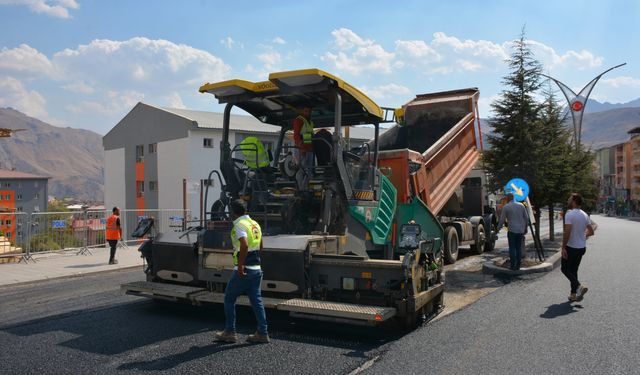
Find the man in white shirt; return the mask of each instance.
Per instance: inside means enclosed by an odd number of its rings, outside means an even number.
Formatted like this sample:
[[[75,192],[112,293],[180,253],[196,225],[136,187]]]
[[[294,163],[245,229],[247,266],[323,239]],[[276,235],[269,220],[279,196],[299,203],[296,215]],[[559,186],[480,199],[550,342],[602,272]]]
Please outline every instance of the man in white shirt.
[[[581,208],[583,199],[580,194],[574,193],[569,197],[568,204],[569,209],[564,217],[564,225],[562,249],[561,272],[569,279],[571,286],[571,291],[568,298],[570,302],[578,302],[583,300],[585,293],[589,290],[586,286],[580,283],[578,279],[578,269],[582,258],[586,251],[586,239],[594,234],[594,229],[588,216]]]
[[[522,247],[524,236],[527,232],[527,225],[529,220],[525,206],[521,203],[514,200],[513,193],[508,193],[507,196],[508,202],[502,209],[498,226],[498,231],[500,231],[504,224],[506,219],[508,226],[508,230],[507,235],[509,247],[510,261],[510,270],[517,270],[521,267],[522,251]]]

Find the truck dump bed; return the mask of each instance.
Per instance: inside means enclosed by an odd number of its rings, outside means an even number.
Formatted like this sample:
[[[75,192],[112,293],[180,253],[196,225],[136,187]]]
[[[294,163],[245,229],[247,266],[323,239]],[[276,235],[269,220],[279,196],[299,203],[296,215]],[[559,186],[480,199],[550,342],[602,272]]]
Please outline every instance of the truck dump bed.
[[[394,126],[379,137],[379,164],[381,168],[387,167],[388,175],[398,191],[398,201],[404,203],[414,194],[420,197],[429,208],[433,214],[437,215],[456,189],[472,169],[479,157],[479,151],[482,147],[477,106],[479,91],[474,88],[420,95],[403,106],[400,112],[400,124]]]

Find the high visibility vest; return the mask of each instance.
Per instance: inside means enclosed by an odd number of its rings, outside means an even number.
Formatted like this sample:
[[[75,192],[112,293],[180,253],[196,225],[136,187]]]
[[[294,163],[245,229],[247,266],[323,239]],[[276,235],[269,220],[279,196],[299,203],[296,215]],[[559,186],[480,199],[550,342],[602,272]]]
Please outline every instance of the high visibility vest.
[[[235,220],[233,228],[231,232],[231,238],[234,251],[233,256],[234,264],[237,268],[240,248],[240,241],[236,237],[236,233],[238,226],[248,234],[246,238],[248,246],[248,252],[245,261],[245,266],[260,266],[260,258],[259,253],[262,236],[260,225],[247,215],[245,215]]]
[[[310,144],[312,143],[313,131],[315,125],[314,125],[313,121],[309,120],[308,120],[303,116],[298,116],[298,119],[301,119],[303,122],[303,124],[300,131],[301,137],[302,135],[303,144]]]
[[[269,156],[264,147],[263,143],[257,138],[253,136],[246,137],[241,143],[240,148],[245,158],[245,163],[249,168],[254,169],[267,167],[270,163]]]
[[[120,233],[119,229],[117,225],[117,221],[119,217],[115,215],[112,215],[107,218],[106,225],[106,240],[119,240],[120,238]]]

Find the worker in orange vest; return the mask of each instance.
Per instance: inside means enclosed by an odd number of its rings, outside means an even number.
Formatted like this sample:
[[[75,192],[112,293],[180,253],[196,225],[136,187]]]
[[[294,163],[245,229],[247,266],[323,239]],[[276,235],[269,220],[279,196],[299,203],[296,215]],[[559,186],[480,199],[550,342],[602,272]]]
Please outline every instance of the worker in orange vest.
[[[118,242],[122,237],[122,231],[119,216],[119,207],[113,207],[112,211],[112,215],[107,218],[106,225],[106,239],[109,244],[110,248],[110,254],[109,263],[110,265],[118,263],[115,257],[116,249]]]

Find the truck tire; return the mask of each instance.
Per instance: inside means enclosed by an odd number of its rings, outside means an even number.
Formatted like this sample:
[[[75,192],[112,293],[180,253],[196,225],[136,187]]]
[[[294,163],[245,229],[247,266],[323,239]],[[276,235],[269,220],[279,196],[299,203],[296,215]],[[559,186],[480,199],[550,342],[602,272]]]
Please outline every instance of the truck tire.
[[[452,264],[456,262],[458,255],[458,244],[459,246],[458,236],[457,232],[453,226],[449,226],[445,228],[444,235],[445,239],[444,244],[444,249],[443,253],[446,264]]]
[[[483,224],[479,223],[476,228],[474,241],[476,241],[470,247],[472,252],[476,253],[477,254],[481,254],[485,251],[486,241],[486,235],[485,231],[484,226]]]
[[[490,227],[491,229],[489,235],[486,240],[485,245],[485,252],[489,252],[493,251],[495,247],[497,230],[497,225],[492,223]]]

